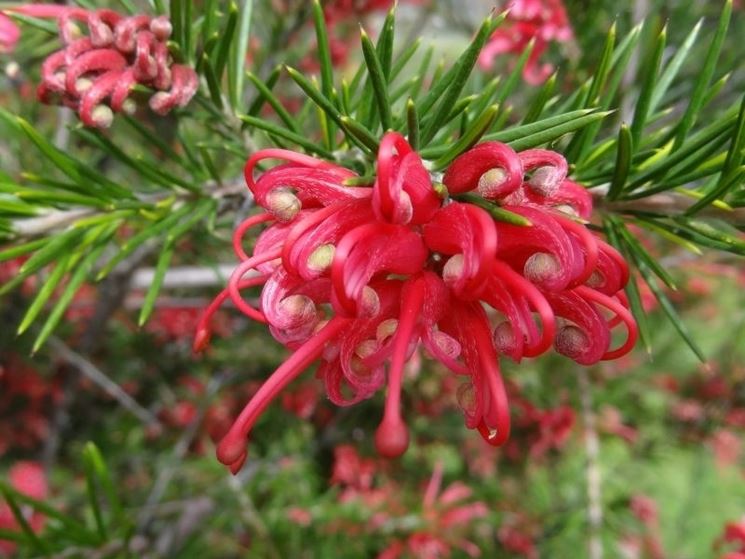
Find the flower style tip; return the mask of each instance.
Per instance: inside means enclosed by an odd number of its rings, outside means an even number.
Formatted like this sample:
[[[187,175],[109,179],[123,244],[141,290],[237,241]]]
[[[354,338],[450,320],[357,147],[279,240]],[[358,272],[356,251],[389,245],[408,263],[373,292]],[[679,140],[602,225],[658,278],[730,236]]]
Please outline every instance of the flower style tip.
[[[385,418],[380,424],[375,433],[375,445],[376,449],[381,456],[388,458],[397,458],[405,453],[409,444],[409,431],[405,423],[400,418],[390,419]]]

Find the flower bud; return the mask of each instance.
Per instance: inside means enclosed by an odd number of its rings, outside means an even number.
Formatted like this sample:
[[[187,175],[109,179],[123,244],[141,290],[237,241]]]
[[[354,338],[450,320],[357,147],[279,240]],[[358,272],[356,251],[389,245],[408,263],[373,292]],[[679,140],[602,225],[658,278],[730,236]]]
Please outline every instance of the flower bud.
[[[289,187],[279,187],[268,193],[266,197],[266,208],[280,221],[291,221],[298,213],[302,206],[301,202]]]
[[[459,386],[456,394],[456,398],[459,406],[467,416],[471,416],[475,415],[478,406],[477,402],[476,389],[472,382],[466,382]]]
[[[160,16],[153,19],[150,23],[150,30],[159,41],[166,41],[170,36],[172,32],[172,25],[166,16]]]
[[[464,267],[464,258],[463,254],[456,254],[448,259],[443,268],[442,274],[443,280],[447,285],[451,285],[460,279],[463,273]]]
[[[572,359],[576,359],[582,355],[588,348],[590,343],[589,339],[586,333],[577,326],[569,324],[561,328],[557,334],[555,341],[555,347],[558,352]]]
[[[371,318],[377,315],[380,311],[381,306],[379,297],[376,291],[368,286],[363,288],[359,309],[359,318]]]
[[[537,252],[529,257],[526,261],[524,267],[524,274],[525,278],[538,285],[542,284],[549,280],[561,269],[558,261],[552,254],[541,252]]]
[[[395,334],[398,326],[398,319],[386,319],[379,324],[376,330],[376,338],[378,342],[382,344]]]
[[[495,327],[493,334],[493,338],[494,344],[497,350],[502,353],[509,354],[515,351],[517,346],[517,342],[512,324],[508,321],[504,321]]]
[[[441,331],[438,330],[432,333],[432,341],[439,351],[452,359],[456,359],[460,355],[462,348],[460,343],[453,337]]]
[[[477,192],[483,197],[487,199],[494,199],[499,198],[509,193],[504,191],[503,186],[509,181],[509,177],[506,171],[500,167],[489,169],[479,179],[477,187]]]
[[[320,273],[326,271],[331,266],[335,252],[335,246],[332,244],[322,244],[315,248],[308,258],[307,267],[314,272]]]
[[[113,120],[113,112],[108,106],[102,105],[98,105],[92,110],[91,115],[91,119],[94,126],[102,128],[108,128],[112,124]]]

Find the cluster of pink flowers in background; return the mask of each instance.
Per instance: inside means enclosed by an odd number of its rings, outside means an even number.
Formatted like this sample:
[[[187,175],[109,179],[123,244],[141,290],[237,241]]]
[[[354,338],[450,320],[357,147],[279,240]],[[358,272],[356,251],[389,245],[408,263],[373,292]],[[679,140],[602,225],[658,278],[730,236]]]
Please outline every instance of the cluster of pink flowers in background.
[[[114,112],[134,113],[137,104],[129,97],[133,86],[140,85],[155,90],[149,101],[151,109],[162,116],[176,107],[184,107],[192,98],[199,86],[198,76],[190,66],[174,63],[168,50],[167,42],[172,30],[170,22],[165,16],[151,17],[146,15],[124,16],[109,9],[91,10],[55,5],[29,4],[12,9],[18,13],[35,17],[56,19],[64,47],[48,56],[41,66],[41,82],[36,92],[42,103],[66,105],[76,111],[86,126],[107,127],[112,123]],[[87,28],[87,35],[82,35],[78,22]]]
[[[0,54],[13,52],[21,35],[20,30],[16,23],[8,16],[0,11]]]
[[[557,152],[532,150],[517,153],[498,141],[479,144],[456,159],[447,170],[440,186],[434,184],[420,157],[399,134],[392,132],[383,137],[378,154],[375,184],[371,187],[348,187],[347,180],[357,177],[352,171],[322,160],[280,149],[260,150],[249,159],[245,169],[246,182],[264,213],[247,218],[234,232],[234,251],[241,261],[227,287],[206,310],[197,332],[194,349],[203,349],[209,341],[209,317],[229,298],[248,317],[268,324],[271,334],[294,353],[265,383],[242,412],[218,448],[218,458],[236,472],[246,458],[245,439],[268,404],[313,361],[322,360],[317,376],[324,381],[329,398],[339,405],[350,405],[372,396],[387,384],[385,410],[375,438],[377,450],[386,457],[399,456],[408,447],[408,432],[400,410],[404,365],[419,345],[464,380],[456,395],[469,428],[478,430],[490,444],[501,445],[508,439],[510,428],[509,406],[499,369],[499,353],[518,361],[545,353],[551,346],[583,365],[624,355],[635,345],[636,327],[621,290],[629,278],[624,258],[582,225],[592,212],[591,198],[584,188],[566,179],[567,163]],[[251,256],[243,249],[243,236],[250,228],[263,223],[271,224],[259,237]],[[525,221],[521,225],[495,220],[487,209],[497,204]],[[241,290],[263,285],[260,309],[243,299]],[[254,178],[255,166],[267,159],[280,159],[286,162]],[[611,350],[612,330],[624,325],[625,341]],[[458,201],[465,194],[486,207]]]
[[[715,543],[715,548],[720,549],[724,546],[732,549],[720,558],[723,559],[745,559],[745,517],[739,521],[728,523],[725,527],[724,531],[720,538]]]
[[[479,63],[483,69],[489,69],[493,67],[499,55],[508,54],[519,56],[533,40],[535,44],[523,70],[524,81],[533,84],[543,83],[553,71],[553,66],[549,63],[540,63],[540,58],[552,42],[560,43],[570,41],[574,35],[564,6],[561,0],[510,0],[506,7],[509,11],[506,21],[496,30],[480,54]]]
[[[49,415],[54,406],[62,397],[59,381],[45,378],[34,369],[24,363],[17,357],[5,354],[0,361],[0,424],[0,456],[12,449],[32,450],[46,439],[49,429]]]
[[[21,461],[13,465],[8,472],[7,479],[10,486],[18,492],[37,500],[45,500],[48,495],[48,489],[46,476],[40,464],[28,461]],[[0,529],[19,532],[21,528],[18,524],[8,504],[0,502]],[[38,512],[26,510],[24,506],[22,511],[29,526],[35,532],[40,532],[44,527],[46,521],[45,516]],[[12,542],[5,540],[0,540],[0,555],[12,557],[16,549],[16,545]]]
[[[476,543],[468,539],[467,534],[473,534],[477,521],[490,515],[486,502],[473,500],[473,490],[463,483],[454,482],[442,489],[444,473],[442,463],[438,462],[428,482],[423,488],[420,506],[402,502],[403,493],[385,472],[385,464],[377,460],[361,457],[352,446],[342,445],[335,448],[333,468],[330,483],[339,490],[338,501],[349,506],[361,506],[366,518],[359,520],[341,518],[322,524],[321,530],[334,533],[340,532],[348,536],[362,533],[377,534],[386,542],[376,559],[397,559],[401,557],[415,557],[425,559],[448,558],[457,550],[471,557],[481,557],[481,551]],[[301,526],[310,526],[315,520],[312,511],[298,507],[292,507],[286,512],[289,520]]]

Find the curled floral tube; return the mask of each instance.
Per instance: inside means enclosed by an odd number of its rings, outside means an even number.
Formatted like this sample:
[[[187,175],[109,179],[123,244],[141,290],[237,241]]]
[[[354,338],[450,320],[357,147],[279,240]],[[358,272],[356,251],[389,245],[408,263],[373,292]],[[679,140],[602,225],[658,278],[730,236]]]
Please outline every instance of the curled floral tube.
[[[441,204],[441,200],[433,188],[429,173],[426,170],[420,157],[400,134],[393,132],[387,132],[381,141],[377,162],[377,179],[373,187],[373,208],[379,220],[397,224],[425,224],[434,214]]]
[[[229,290],[230,289],[226,288],[217,295],[217,296],[204,310],[197,324],[195,336],[193,343],[192,350],[196,353],[203,351],[209,343],[211,335],[210,323],[212,318],[226,300],[231,297]],[[252,287],[264,284],[269,276],[261,275],[241,281],[238,285],[238,290],[246,289]]]
[[[348,327],[349,320],[342,318],[334,318],[298,349],[284,362],[260,388],[244,408],[239,416],[219,444],[217,450],[217,458],[235,473],[241,468],[247,456],[246,447],[246,440],[253,426],[263,412],[279,393],[314,361],[319,358],[327,342],[340,333],[344,328]]]
[[[638,328],[636,323],[628,309],[620,302],[599,292],[585,286],[580,286],[574,290],[586,299],[602,306],[613,312],[623,323],[626,327],[627,331],[627,335],[624,343],[616,349],[607,351],[602,357],[603,360],[612,360],[627,354],[635,345],[638,335]]]
[[[493,219],[482,209],[468,204],[454,202],[439,210],[430,222],[423,227],[424,240],[430,250],[449,257],[443,266],[443,278],[461,298],[477,297],[478,286],[483,284],[489,272],[489,266],[497,251],[497,235]]]
[[[532,174],[525,183],[529,190],[543,197],[551,197],[558,189],[566,177],[568,168],[565,158],[556,152],[548,150],[538,149],[532,149],[518,153],[525,174],[532,172]]]
[[[545,298],[535,286],[504,263],[495,259],[492,263],[492,268],[495,277],[503,281],[513,292],[525,298],[529,303],[533,311],[537,312],[541,320],[541,335],[537,336],[532,333],[533,329],[526,327],[522,334],[525,336],[527,343],[519,356],[534,357],[543,353],[550,347],[555,336],[556,328],[555,314]],[[532,316],[527,316],[523,324],[533,324]],[[517,337],[518,333],[514,331],[513,336]],[[489,285],[487,289],[495,292]],[[518,324],[512,324],[513,330]],[[484,298],[488,300],[486,294]]]
[[[450,194],[457,194],[474,191],[486,199],[493,200],[499,200],[514,192],[522,185],[524,172],[521,160],[517,153],[504,143],[489,141],[478,145],[456,158],[446,171],[443,180]]]
[[[277,250],[277,252],[264,254],[250,258],[242,262],[234,271],[228,283],[228,292],[231,299],[238,309],[251,318],[260,322],[265,322],[265,318],[263,314],[245,302],[240,293],[240,286],[243,281],[243,276],[249,271],[254,269],[260,264],[279,258],[280,254]]]
[[[273,216],[267,212],[246,218],[235,230],[232,237],[232,245],[236,256],[242,261],[248,260],[250,258],[243,248],[243,238],[248,230],[256,225],[274,220]]]
[[[333,285],[337,311],[351,317],[372,312],[378,304],[373,300],[378,297],[369,289],[365,289],[373,276],[382,272],[393,274],[409,275],[421,270],[427,258],[427,250],[420,236],[405,227],[380,223],[371,223],[360,226],[347,233],[337,246],[331,268],[331,277]]]

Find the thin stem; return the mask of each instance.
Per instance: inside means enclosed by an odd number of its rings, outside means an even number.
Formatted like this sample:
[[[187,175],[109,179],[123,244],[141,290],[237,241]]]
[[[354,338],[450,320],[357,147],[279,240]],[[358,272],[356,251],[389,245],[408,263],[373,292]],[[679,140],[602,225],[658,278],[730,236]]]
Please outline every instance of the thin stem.
[[[580,367],[578,371],[578,377],[584,429],[584,437],[586,457],[586,463],[585,467],[587,494],[588,544],[588,559],[602,559],[604,553],[601,533],[603,522],[603,515],[601,489],[601,474],[599,460],[600,445],[597,431],[595,414],[593,408],[591,385],[588,373],[586,368]]]

